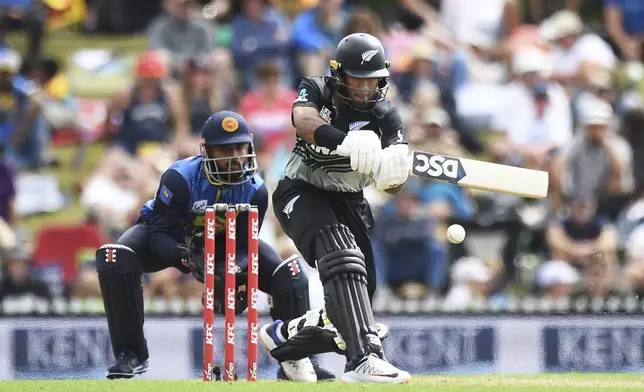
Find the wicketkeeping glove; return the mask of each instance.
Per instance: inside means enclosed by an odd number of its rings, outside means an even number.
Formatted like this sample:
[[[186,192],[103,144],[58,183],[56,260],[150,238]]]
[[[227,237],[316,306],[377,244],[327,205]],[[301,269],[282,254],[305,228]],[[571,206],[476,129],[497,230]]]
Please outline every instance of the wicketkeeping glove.
[[[199,232],[190,237],[185,237],[185,244],[181,244],[178,246],[181,251],[182,264],[189,269],[192,274],[199,282],[204,283],[204,271],[203,232]]]

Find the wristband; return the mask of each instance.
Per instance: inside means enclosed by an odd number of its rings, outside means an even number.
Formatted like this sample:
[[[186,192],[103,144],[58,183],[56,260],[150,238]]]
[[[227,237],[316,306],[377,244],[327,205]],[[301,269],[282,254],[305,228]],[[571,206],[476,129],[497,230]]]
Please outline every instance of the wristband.
[[[315,143],[318,146],[327,148],[331,150],[335,150],[343,141],[346,136],[346,134],[329,124],[325,124],[320,126],[314,131],[313,135]]]

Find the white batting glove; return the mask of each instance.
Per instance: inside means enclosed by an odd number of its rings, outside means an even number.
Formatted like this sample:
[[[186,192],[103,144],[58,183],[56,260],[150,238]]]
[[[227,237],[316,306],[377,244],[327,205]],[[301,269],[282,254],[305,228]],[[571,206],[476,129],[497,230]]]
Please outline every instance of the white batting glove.
[[[403,184],[407,180],[411,166],[411,161],[408,156],[409,152],[409,148],[407,144],[399,144],[386,147],[382,152],[380,169],[375,177],[376,187],[380,190],[384,190]]]
[[[358,130],[348,132],[341,145],[337,146],[337,152],[339,156],[350,157],[351,166],[352,170],[357,171],[363,174],[368,175],[378,172],[380,166],[382,149],[380,140],[377,134],[370,130]]]

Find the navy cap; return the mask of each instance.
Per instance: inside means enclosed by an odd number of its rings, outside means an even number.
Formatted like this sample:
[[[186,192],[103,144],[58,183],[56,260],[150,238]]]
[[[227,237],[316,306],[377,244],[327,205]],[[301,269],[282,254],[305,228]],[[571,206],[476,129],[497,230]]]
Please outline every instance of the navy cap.
[[[207,120],[202,128],[201,134],[203,143],[207,146],[229,145],[233,144],[252,143],[253,139],[248,123],[240,114],[230,111],[222,111],[214,114]]]

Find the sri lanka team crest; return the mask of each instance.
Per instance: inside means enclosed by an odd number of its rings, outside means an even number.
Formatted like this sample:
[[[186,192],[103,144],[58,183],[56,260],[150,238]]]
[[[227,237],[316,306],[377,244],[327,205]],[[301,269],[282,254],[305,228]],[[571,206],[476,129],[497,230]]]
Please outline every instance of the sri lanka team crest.
[[[230,133],[234,132],[238,129],[239,125],[237,119],[233,117],[228,117],[224,118],[221,125],[223,130]]]

